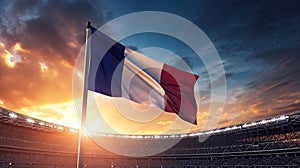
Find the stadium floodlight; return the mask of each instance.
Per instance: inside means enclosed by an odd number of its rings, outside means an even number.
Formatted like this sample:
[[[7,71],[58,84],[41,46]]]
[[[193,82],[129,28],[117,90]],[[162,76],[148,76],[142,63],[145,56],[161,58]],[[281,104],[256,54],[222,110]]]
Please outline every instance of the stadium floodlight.
[[[243,124],[242,127],[245,128],[250,126],[247,124]]]
[[[189,135],[185,134],[182,134],[181,137],[187,137]]]
[[[76,133],[78,131],[74,129],[69,129],[69,132],[74,133]]]
[[[27,118],[26,121],[30,123],[35,123],[35,121],[33,119],[29,118]]]
[[[17,115],[14,113],[9,113],[9,116],[12,118],[17,118]]]
[[[63,130],[63,127],[59,126],[57,126],[57,129],[62,130]]]
[[[140,135],[138,136],[136,136],[136,138],[141,139],[144,137]]]
[[[213,133],[218,133],[222,131],[219,129],[215,130],[214,129]]]
[[[201,132],[198,132],[190,134],[190,136],[198,136],[204,134]]]
[[[43,122],[39,122],[39,125],[44,126],[45,124]]]
[[[204,134],[201,132],[198,134],[200,136]]]
[[[262,125],[267,123],[267,121],[265,120],[263,120],[259,122],[259,124],[263,124]]]
[[[198,136],[202,133],[198,132],[196,133],[190,134],[193,136]]]
[[[180,136],[181,135],[177,134],[176,133],[175,138],[180,138]]]
[[[285,115],[281,116],[277,119],[281,120],[284,120],[288,118],[288,116],[283,116]]]
[[[209,135],[213,133],[212,131],[207,131],[206,134]]]
[[[273,118],[269,121],[274,122],[276,121],[276,118]]]

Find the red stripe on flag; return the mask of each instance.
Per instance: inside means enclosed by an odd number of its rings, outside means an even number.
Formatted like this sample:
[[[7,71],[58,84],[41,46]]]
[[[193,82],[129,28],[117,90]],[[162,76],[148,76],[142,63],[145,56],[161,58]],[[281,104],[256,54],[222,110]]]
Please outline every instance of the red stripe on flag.
[[[165,92],[165,96],[164,94],[165,99],[165,103],[166,103],[164,111],[173,112],[177,114],[179,111],[181,103],[181,98],[180,87],[177,82],[176,80],[170,72],[168,66],[164,66],[161,73],[161,80],[160,82]]]
[[[178,114],[180,118],[191,123],[196,124],[197,124],[196,116],[197,114],[197,104],[195,100],[194,93],[194,86],[199,76],[180,70],[168,65],[164,64],[163,67],[161,74],[161,78],[160,83],[163,88],[165,92],[165,111],[170,112],[172,112]]]

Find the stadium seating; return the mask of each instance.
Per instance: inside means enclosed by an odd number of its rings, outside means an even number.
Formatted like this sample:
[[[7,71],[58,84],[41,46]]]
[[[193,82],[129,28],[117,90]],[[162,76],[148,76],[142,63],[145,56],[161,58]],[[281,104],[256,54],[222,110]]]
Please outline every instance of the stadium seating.
[[[138,157],[131,157],[113,153],[97,144],[93,138],[86,139],[85,144],[84,162],[87,167],[197,167],[230,167],[239,168],[280,167],[295,168],[300,166],[300,113],[296,112],[292,114],[256,122],[208,131],[185,134],[157,136],[151,135],[140,135],[142,136],[128,135],[127,136],[104,134],[99,136],[104,140],[108,140],[110,144],[120,149],[129,144],[132,145],[132,150],[136,152],[149,152],[158,151],[159,145],[153,145],[175,140],[179,141],[176,145],[165,151],[150,156]],[[78,130],[31,118],[0,107],[0,167],[41,167],[46,168],[67,167],[76,167],[78,136]]]

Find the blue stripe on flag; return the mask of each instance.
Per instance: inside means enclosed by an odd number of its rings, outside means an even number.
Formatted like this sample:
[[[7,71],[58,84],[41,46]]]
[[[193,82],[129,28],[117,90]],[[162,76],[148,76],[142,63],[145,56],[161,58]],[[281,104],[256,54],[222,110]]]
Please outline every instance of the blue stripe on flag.
[[[96,73],[89,76],[89,84],[88,88],[89,90],[104,94],[110,96],[117,96],[117,97],[121,96],[121,82],[122,70],[125,56],[124,55],[125,46],[121,45],[121,44],[116,42],[101,32],[92,29],[93,35],[91,36],[91,40],[92,46],[97,45],[97,46],[91,48],[91,59],[90,70],[97,69]],[[99,39],[101,40],[99,44]]]

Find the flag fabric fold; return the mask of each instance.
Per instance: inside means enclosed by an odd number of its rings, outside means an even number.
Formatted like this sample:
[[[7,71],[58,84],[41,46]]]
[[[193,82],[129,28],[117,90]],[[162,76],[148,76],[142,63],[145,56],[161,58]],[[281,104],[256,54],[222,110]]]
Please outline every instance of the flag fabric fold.
[[[117,97],[123,97],[132,101],[143,104],[156,107],[168,112],[176,113],[181,119],[193,124],[197,124],[197,105],[194,93],[194,86],[199,76],[188,72],[183,71],[171,66],[150,58],[142,54],[127,48],[96,29],[92,28],[91,43],[91,55],[88,85],[88,89],[108,96]]]

